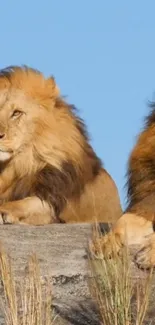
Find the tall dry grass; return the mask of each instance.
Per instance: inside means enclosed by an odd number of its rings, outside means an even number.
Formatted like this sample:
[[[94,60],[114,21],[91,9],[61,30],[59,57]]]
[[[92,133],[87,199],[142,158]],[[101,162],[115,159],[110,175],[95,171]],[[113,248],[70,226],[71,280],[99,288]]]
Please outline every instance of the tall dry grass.
[[[106,325],[143,325],[145,321],[147,314],[149,304],[152,276],[152,270],[142,279],[137,280],[135,284],[131,275],[131,262],[129,254],[128,248],[124,249],[121,256],[114,253],[113,259],[103,256],[101,247],[100,246],[98,254],[100,258],[96,260],[90,251],[90,258],[89,260],[92,273],[91,290],[94,297],[97,302],[101,316],[103,324]],[[101,235],[96,229],[95,234],[95,240]]]
[[[28,261],[26,269],[23,280],[19,282],[15,281],[10,259],[1,246],[0,249],[0,276],[2,289],[1,296],[1,308],[4,315],[5,323],[7,325],[52,325],[55,317],[53,313],[51,308],[52,296],[51,287],[48,278],[44,285],[44,289],[42,288],[41,281],[39,265],[37,259],[35,255],[31,255]]]

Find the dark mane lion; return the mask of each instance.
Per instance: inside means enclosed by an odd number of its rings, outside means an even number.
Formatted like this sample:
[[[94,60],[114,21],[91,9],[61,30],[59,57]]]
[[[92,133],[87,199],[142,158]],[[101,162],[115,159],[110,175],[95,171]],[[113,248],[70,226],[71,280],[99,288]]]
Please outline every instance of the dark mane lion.
[[[114,182],[106,170],[102,167],[102,163],[95,153],[89,142],[89,137],[84,122],[80,119],[74,106],[70,105],[60,96],[58,88],[53,77],[45,79],[43,75],[38,71],[27,67],[12,66],[0,71],[0,199],[1,205],[0,209],[1,223],[26,223],[38,225],[56,222],[73,222],[96,221],[94,220],[114,222],[121,214],[121,207],[117,189]]]
[[[111,255],[114,249],[119,251],[122,246],[128,244],[140,244],[142,248],[140,250],[137,254],[135,259],[138,265],[143,268],[147,268],[155,266],[155,192],[155,102],[151,106],[151,112],[145,119],[144,127],[138,138],[129,158],[127,176],[127,191],[128,205],[122,216],[118,220],[114,226],[112,232],[95,243],[94,248],[96,252],[96,245],[100,244],[105,252]]]

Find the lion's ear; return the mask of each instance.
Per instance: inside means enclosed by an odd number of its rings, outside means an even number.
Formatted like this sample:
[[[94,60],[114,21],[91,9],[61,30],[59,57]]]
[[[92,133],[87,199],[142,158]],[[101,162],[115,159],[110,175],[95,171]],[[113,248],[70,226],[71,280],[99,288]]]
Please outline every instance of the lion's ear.
[[[59,96],[60,92],[60,91],[57,85],[56,84],[55,79],[53,77],[49,77],[51,78],[48,78],[46,82],[48,87],[51,89],[53,96],[54,98],[55,96],[55,98]]]

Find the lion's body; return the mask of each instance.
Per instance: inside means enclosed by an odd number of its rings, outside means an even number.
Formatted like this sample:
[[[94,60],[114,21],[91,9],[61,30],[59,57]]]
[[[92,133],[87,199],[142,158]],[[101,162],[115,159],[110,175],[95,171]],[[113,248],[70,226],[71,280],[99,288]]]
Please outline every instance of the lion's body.
[[[108,173],[103,169],[101,169],[100,173],[93,182],[86,185],[84,191],[79,199],[70,200],[66,207],[60,216],[60,218],[66,222],[80,222],[78,221],[87,222],[97,221],[100,222],[106,222],[113,223],[121,216],[122,212],[119,202],[119,197],[117,189],[114,182]]]
[[[75,108],[67,103],[60,95],[57,87],[53,78],[45,79],[41,73],[32,69],[25,67],[10,67],[0,71],[0,198],[1,206],[0,210],[1,222],[14,223],[45,224],[55,222],[84,222],[88,221],[113,222],[119,218],[122,212],[118,192],[115,183],[103,167],[101,162],[90,145],[89,140],[85,126],[83,122],[76,114]]]
[[[155,187],[155,104],[153,104],[151,113],[147,116],[144,128],[140,134],[134,147],[129,157],[127,177],[127,185],[128,205],[122,216],[118,220],[114,226],[112,232],[95,243],[95,252],[98,244],[102,246],[104,251],[111,255],[114,247],[115,251],[119,251],[122,245],[131,244],[140,244],[143,248],[136,254],[136,260],[140,267],[148,268],[155,265]]]

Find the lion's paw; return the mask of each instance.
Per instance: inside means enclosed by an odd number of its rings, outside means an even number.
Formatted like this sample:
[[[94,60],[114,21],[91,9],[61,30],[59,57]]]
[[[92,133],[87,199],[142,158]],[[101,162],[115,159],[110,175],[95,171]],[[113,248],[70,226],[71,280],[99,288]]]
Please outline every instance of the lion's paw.
[[[122,246],[121,243],[119,236],[118,236],[113,233],[109,233],[109,234],[93,240],[90,245],[90,249],[92,254],[95,258],[101,259],[105,257],[106,258],[111,258],[115,256],[119,253],[121,246]]]
[[[11,224],[16,223],[16,219],[12,214],[10,211],[3,210],[1,211],[0,209],[0,224]]]
[[[138,266],[143,269],[149,269],[153,267],[155,267],[155,234],[153,234],[149,236],[148,239],[146,239],[144,244],[140,250],[138,252],[135,257],[135,261]]]

